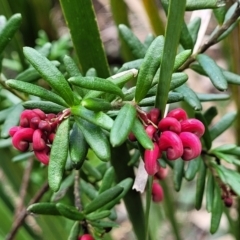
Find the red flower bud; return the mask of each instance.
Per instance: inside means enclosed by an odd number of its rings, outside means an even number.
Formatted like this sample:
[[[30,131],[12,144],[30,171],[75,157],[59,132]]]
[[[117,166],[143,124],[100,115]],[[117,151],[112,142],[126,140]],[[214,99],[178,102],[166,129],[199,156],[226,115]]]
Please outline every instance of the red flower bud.
[[[51,120],[56,118],[57,117],[56,114],[50,113],[48,114],[46,114],[46,119]]]
[[[81,236],[77,239],[80,240],[94,240],[94,238],[89,234],[85,234]]]
[[[152,189],[152,200],[155,202],[160,202],[162,201],[164,197],[164,193],[162,188],[161,185],[156,182],[153,182]]]
[[[29,142],[32,142],[32,138],[34,130],[31,128],[21,128],[15,133],[12,139],[12,143],[14,147],[18,149],[18,150],[23,152],[27,151],[29,146]]]
[[[46,115],[42,110],[38,109],[33,109],[32,111],[38,115],[40,119],[45,119],[46,117]]]
[[[233,200],[231,196],[227,197],[224,198],[224,203],[226,207],[231,207],[233,203]]]
[[[9,134],[12,138],[16,132],[23,127],[18,126],[15,126],[11,128],[10,127]]]
[[[34,151],[34,153],[36,157],[39,161],[45,165],[48,165],[49,161],[49,159],[50,147],[46,146],[45,149],[44,149],[40,151]]]
[[[182,121],[187,119],[187,117],[188,117],[186,112],[181,108],[177,108],[172,110],[167,114],[166,118],[167,117],[171,117],[175,118],[179,121]]]
[[[160,131],[166,131],[168,131],[166,130],[172,131],[176,133],[180,133],[181,131],[181,125],[179,121],[175,118],[171,117],[165,117],[167,118],[163,118],[160,122],[159,120],[158,127]]]
[[[35,117],[39,117],[38,114],[31,110],[25,110],[21,113],[20,118],[20,125],[21,127],[25,127],[26,128],[30,126],[30,120]]]
[[[158,108],[154,108],[150,110],[148,114],[149,119],[155,124],[157,124],[160,118],[160,110]]]
[[[157,143],[154,143],[154,146],[152,150],[146,149],[144,153],[144,157],[145,167],[146,170],[149,175],[154,175],[158,170],[158,165],[157,160],[159,156],[159,148]]]
[[[131,131],[128,136],[128,139],[133,142],[134,141],[136,141],[136,137],[135,136]]]
[[[55,133],[50,133],[50,135],[48,137],[49,142],[52,144],[54,140],[55,136]]]
[[[205,128],[202,122],[196,119],[192,118],[188,119],[187,119],[181,122],[181,126],[182,132],[191,132],[198,136],[199,138],[204,134]]]
[[[202,148],[201,143],[199,139],[195,134],[188,132],[181,132],[179,135],[180,138],[182,142],[184,150],[183,151],[182,159],[187,161],[195,158],[201,154],[201,152]]]
[[[33,117],[30,121],[30,128],[37,129],[40,121],[40,117]]]
[[[44,150],[46,148],[46,144],[43,138],[43,133],[40,129],[36,129],[33,134],[33,150],[40,151]]]
[[[152,139],[154,135],[154,133],[155,133],[157,129],[152,125],[148,125],[145,130],[148,136]]]
[[[156,172],[155,177],[161,180],[165,179],[167,177],[168,173],[168,168],[166,167],[167,168],[159,167],[159,169],[157,173]]]
[[[175,160],[182,156],[183,152],[183,145],[181,140],[177,134],[171,131],[165,131],[160,135],[159,142],[159,148],[161,152],[164,151],[166,151],[167,158],[170,160]]]
[[[49,122],[42,120],[39,122],[38,128],[42,130],[47,132],[51,132],[52,131],[51,124],[50,126]]]

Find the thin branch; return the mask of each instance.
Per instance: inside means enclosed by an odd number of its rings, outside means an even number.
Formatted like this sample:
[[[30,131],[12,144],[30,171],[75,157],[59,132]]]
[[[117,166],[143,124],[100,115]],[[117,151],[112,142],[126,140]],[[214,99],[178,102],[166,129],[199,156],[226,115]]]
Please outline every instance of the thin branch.
[[[192,55],[179,69],[179,71],[182,71],[189,67],[190,64],[195,61],[195,57],[199,54],[204,52],[209,48],[218,42],[218,38],[234,23],[236,22],[240,15],[240,3],[238,3],[238,5],[234,13],[231,18],[224,23],[216,32],[216,33],[211,36],[211,38],[200,47],[196,54]]]
[[[75,206],[80,212],[82,209],[81,201],[80,197],[79,188],[80,188],[79,183],[79,179],[80,175],[78,170],[75,171],[74,187],[74,194],[75,202]]]
[[[18,230],[24,222],[24,221],[28,214],[25,207],[25,209],[23,209],[14,223],[12,227],[12,228],[9,233],[5,239],[6,240],[13,240]],[[48,191],[49,187],[48,183],[46,182],[41,188],[34,196],[30,201],[29,204],[30,205],[39,201],[47,191]]]

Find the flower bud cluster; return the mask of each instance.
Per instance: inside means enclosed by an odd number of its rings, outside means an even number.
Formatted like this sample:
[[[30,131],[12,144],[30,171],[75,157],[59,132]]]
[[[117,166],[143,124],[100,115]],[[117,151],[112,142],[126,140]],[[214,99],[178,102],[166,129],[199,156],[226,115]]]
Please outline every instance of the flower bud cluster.
[[[78,237],[78,240],[94,240],[94,238],[89,234],[83,234],[83,235]]]
[[[14,126],[9,130],[9,134],[12,138],[12,143],[15,148],[22,152],[25,152],[29,150],[33,150],[36,157],[39,161],[46,165],[49,163],[49,156],[51,145],[53,142],[57,127],[68,112],[60,113],[56,115],[52,113],[46,114],[39,109],[34,109],[32,110],[25,110],[21,113],[20,118],[19,126]]]
[[[160,113],[159,109],[154,108],[149,111],[149,113],[145,114],[142,111],[139,116],[145,126],[145,130],[150,138],[152,139],[154,146],[151,150],[146,149],[144,154],[145,168],[149,175],[154,175],[158,170],[157,159],[161,157],[164,151],[168,160],[175,160],[181,157],[183,160],[188,161],[193,159],[200,155],[202,148],[200,138],[204,133],[205,129],[204,125],[198,120],[193,118],[189,118],[184,110],[180,108],[175,109],[169,112],[166,117],[160,120]]]

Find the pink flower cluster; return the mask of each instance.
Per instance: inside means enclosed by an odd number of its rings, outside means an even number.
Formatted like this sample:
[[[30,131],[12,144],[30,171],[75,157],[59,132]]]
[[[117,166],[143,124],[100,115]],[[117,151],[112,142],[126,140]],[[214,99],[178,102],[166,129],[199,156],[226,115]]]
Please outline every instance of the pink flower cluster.
[[[158,170],[158,165],[157,160],[161,157],[163,152],[166,152],[166,157],[170,160],[175,160],[181,157],[183,160],[188,161],[193,159],[200,155],[202,148],[200,138],[204,133],[205,129],[204,125],[198,120],[193,118],[189,118],[184,110],[180,108],[175,109],[169,112],[166,117],[160,120],[160,113],[159,109],[154,108],[147,114],[145,120],[144,118],[145,129],[148,135],[152,139],[154,146],[152,150],[146,149],[144,155],[145,168],[149,175],[154,175]],[[139,118],[142,118],[141,114]]]
[[[46,114],[39,109],[35,109],[31,110],[25,110],[21,113],[19,126],[14,126],[9,130],[9,134],[12,138],[12,143],[15,148],[22,152],[25,152],[31,149],[33,150],[36,157],[39,161],[46,165],[49,163],[49,158],[50,148],[54,138],[57,127],[62,120],[66,114],[66,112],[57,114],[49,113],[51,114]]]

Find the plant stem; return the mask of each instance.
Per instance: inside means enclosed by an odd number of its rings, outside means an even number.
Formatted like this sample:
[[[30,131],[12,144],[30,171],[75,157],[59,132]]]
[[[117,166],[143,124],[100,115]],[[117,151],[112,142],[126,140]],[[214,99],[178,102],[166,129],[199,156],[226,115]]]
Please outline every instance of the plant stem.
[[[80,175],[79,170],[77,170],[75,171],[74,184],[74,193],[75,203],[75,207],[80,211],[82,210],[82,206],[80,197],[79,188],[80,188],[79,184],[80,186],[79,181]]]
[[[151,204],[151,200],[152,194],[151,196],[152,188],[153,180],[153,176],[149,176],[148,178],[148,182],[146,198],[146,202],[145,219],[145,224],[146,234],[145,239],[148,240],[149,232],[149,216]]]

